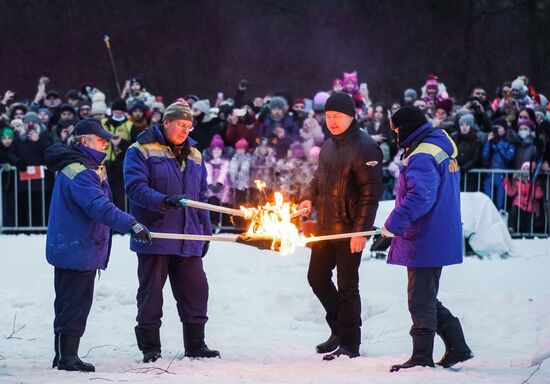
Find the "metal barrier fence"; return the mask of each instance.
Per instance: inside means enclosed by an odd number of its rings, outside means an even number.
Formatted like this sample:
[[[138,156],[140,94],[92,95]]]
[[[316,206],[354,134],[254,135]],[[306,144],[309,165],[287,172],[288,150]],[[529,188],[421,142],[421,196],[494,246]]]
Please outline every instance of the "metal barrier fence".
[[[461,187],[462,191],[472,192],[479,191],[488,195],[499,210],[505,213],[504,217],[507,221],[509,230],[514,237],[532,236],[545,237],[550,235],[550,172],[540,172],[536,175],[532,175],[529,171],[502,169],[473,169],[463,175]],[[537,197],[540,193],[542,196]]]
[[[491,169],[474,169],[463,175],[461,182],[461,190],[471,192],[479,191],[486,193],[501,210],[507,220],[510,231],[513,236],[548,236],[550,232],[550,172],[542,172],[538,175],[535,183],[538,187],[534,188],[525,180],[521,181],[523,177],[530,176],[528,171]],[[43,178],[22,181],[15,167],[0,167],[0,233],[33,232],[46,232],[50,200],[53,187],[53,175],[46,172]],[[214,232],[227,231],[238,231],[242,229],[227,223],[221,216],[213,216]],[[506,177],[512,187],[518,187],[513,196],[509,196],[504,189],[504,181]],[[537,193],[542,192],[542,197],[537,198]]]

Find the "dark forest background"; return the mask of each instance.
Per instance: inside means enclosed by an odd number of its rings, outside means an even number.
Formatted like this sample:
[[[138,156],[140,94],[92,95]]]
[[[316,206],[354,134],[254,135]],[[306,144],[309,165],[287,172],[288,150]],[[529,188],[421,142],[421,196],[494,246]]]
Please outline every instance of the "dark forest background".
[[[154,1],[0,0],[0,92],[10,89],[17,93],[16,99],[34,96],[38,77],[46,71],[52,80],[50,88],[64,92],[86,80],[91,81],[111,98],[117,94],[108,54],[103,41],[104,33],[109,35],[122,87],[125,79],[135,76],[143,77],[146,88],[156,95],[164,95],[166,101],[190,93],[213,99],[219,90],[231,96],[240,78],[246,78],[252,82],[251,94],[258,95],[282,91],[311,97],[316,91],[329,89],[333,79],[345,71],[358,70],[360,82],[367,82],[373,99],[388,101],[400,97],[406,87],[419,88],[432,71],[446,84],[451,94],[462,99],[474,84],[483,84],[491,92],[505,80],[512,80],[519,74],[526,74],[536,90],[544,93],[550,91],[550,0],[428,0],[424,1],[294,0],[236,0]]]

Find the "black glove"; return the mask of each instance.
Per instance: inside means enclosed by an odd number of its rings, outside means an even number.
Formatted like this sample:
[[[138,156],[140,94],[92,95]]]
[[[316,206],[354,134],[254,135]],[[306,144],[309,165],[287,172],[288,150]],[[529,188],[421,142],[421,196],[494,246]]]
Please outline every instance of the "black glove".
[[[215,184],[211,184],[207,187],[214,193],[219,193],[222,189],[223,185],[221,183],[217,183]]]
[[[180,202],[181,199],[185,199],[187,197],[186,196],[182,194],[180,195],[175,195],[169,196],[165,198],[162,204],[162,208],[165,212],[165,210],[174,209],[178,209],[183,208],[183,206]]]
[[[209,246],[210,242],[208,241],[206,241],[203,247],[203,251],[202,252],[201,257],[204,257],[207,253],[209,249]]]
[[[135,241],[142,244],[150,245],[152,242],[152,238],[149,230],[143,225],[134,220],[132,223],[132,228],[131,226],[130,232]]]

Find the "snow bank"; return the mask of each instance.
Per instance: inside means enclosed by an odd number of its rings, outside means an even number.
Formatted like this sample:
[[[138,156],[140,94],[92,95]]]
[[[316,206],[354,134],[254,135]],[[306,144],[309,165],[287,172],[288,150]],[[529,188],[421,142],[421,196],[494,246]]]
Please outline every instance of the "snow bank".
[[[420,368],[398,373],[389,373],[390,364],[404,361],[410,355],[411,343],[408,333],[410,321],[406,303],[406,270],[365,256],[360,269],[363,325],[361,358],[323,363],[313,347],[328,336],[323,310],[308,286],[306,276],[310,250],[302,248],[287,257],[238,244],[214,243],[204,262],[210,285],[210,320],[207,326],[207,341],[210,347],[221,349],[223,359],[212,361],[193,361],[173,357],[183,350],[182,332],[169,286],[165,287],[164,315],[161,336],[163,344],[163,359],[147,366],[140,362],[140,353],[136,347],[133,328],[135,324],[136,258],[128,249],[128,238],[115,236],[110,266],[96,283],[95,297],[87,329],[81,344],[80,355],[96,365],[97,372],[91,374],[69,373],[50,369],[53,352],[53,271],[43,257],[44,236],[0,236],[2,266],[0,276],[0,383],[69,383],[122,381],[132,383],[378,383],[522,383],[534,369],[529,367],[534,351],[550,338],[549,310],[550,306],[550,240],[516,240],[517,258],[487,260],[467,259],[464,264],[444,269],[439,298],[460,318],[470,346],[476,355],[474,359],[456,366],[456,370]],[[529,383],[549,383],[550,364],[544,364]],[[158,370],[139,374],[138,369],[155,366],[165,369],[171,363],[168,374]],[[437,338],[434,359],[443,354],[443,343]],[[15,329],[25,326],[9,339],[16,314]]]

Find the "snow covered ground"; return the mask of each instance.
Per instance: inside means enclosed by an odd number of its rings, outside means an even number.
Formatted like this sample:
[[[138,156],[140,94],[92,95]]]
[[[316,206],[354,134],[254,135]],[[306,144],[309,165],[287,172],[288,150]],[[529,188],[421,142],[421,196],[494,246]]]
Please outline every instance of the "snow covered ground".
[[[362,358],[323,362],[313,347],[329,335],[322,308],[311,292],[306,279],[309,250],[304,248],[286,257],[242,245],[219,243],[212,244],[205,263],[210,285],[210,320],[207,326],[207,341],[210,347],[221,349],[223,360],[200,361],[173,358],[183,350],[181,328],[168,284],[165,290],[164,318],[161,333],[163,344],[163,359],[148,365],[139,362],[140,354],[134,339],[136,278],[136,257],[127,249],[128,237],[115,236],[110,265],[97,282],[94,302],[80,350],[81,358],[95,364],[97,372],[89,374],[64,372],[50,369],[53,352],[53,270],[43,258],[45,236],[0,236],[1,267],[0,273],[0,383],[81,383],[88,382],[219,383],[497,383],[522,383],[537,367],[529,367],[532,357],[545,356],[550,345],[550,240],[514,240],[518,255],[508,259],[479,260],[468,258],[463,265],[444,268],[439,298],[460,318],[469,343],[476,357],[453,370],[421,368],[389,374],[390,365],[404,361],[410,356],[411,342],[408,332],[410,322],[406,302],[406,269],[364,256],[361,268],[361,290],[363,305]],[[546,360],[528,383],[550,383],[550,361]],[[434,358],[439,358],[443,351],[443,343],[437,337]],[[168,368],[169,373],[154,369],[144,372],[139,370],[149,367]],[[25,326],[10,338],[16,314],[15,329]]]

